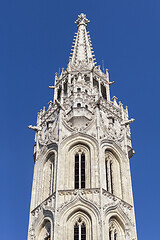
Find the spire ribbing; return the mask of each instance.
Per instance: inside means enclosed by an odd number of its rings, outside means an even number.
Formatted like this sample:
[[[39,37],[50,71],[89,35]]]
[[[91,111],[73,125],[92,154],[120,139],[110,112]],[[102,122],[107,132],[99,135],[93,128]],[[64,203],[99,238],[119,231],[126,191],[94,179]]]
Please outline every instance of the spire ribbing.
[[[81,64],[85,65],[86,64],[92,63],[93,67],[95,65],[93,52],[92,49],[93,49],[92,46],[90,36],[88,31],[87,33],[87,25],[90,21],[87,19],[85,14],[81,13],[78,17],[78,19],[74,22],[76,23],[78,27],[78,31],[75,35],[74,37],[72,49],[71,48],[72,54],[71,52],[72,57],[70,58],[70,62],[72,65],[76,65],[76,66]]]

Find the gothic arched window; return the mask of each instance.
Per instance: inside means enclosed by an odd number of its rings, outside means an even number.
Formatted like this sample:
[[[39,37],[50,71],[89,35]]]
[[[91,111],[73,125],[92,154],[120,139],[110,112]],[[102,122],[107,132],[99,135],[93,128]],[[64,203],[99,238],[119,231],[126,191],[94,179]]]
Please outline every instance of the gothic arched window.
[[[105,85],[104,87],[101,83],[101,92],[104,99],[107,99],[106,92],[106,90]]]
[[[43,240],[41,239],[47,240],[51,240],[51,224],[49,220],[45,220],[41,228],[38,236],[38,240]]]
[[[120,166],[119,162],[113,153],[107,150],[105,153],[105,165],[106,183],[106,190],[111,193],[119,197],[122,197],[121,184],[120,167]]]
[[[80,217],[75,224],[74,227],[74,240],[86,240],[86,225],[82,220]]]
[[[97,220],[99,219],[96,219],[94,213],[91,219],[91,217],[89,213],[79,209],[77,212],[73,211],[73,214],[69,214],[69,218],[67,218],[66,227],[66,237],[63,239],[72,240],[93,240],[93,234],[95,235],[94,239],[98,239],[98,235],[97,234],[96,229],[92,229],[92,219],[94,223]]]
[[[42,201],[44,200],[52,194],[54,190],[54,174],[55,170],[54,168],[55,158],[55,154],[53,153],[54,154],[50,154],[47,159],[46,163],[44,164],[43,171],[43,183],[42,181],[43,188]]]
[[[62,87],[60,86],[57,92],[57,100],[60,101],[61,97]]]
[[[116,230],[110,230],[109,233],[109,240],[119,240],[117,238],[117,234]]]
[[[68,87],[67,80],[64,84],[64,95],[67,96],[68,92]]]
[[[75,189],[78,189],[85,188],[85,154],[80,152],[78,153],[76,153],[75,158]]]
[[[109,224],[109,240],[124,240],[125,238],[124,228],[122,223],[119,222],[119,220],[113,217],[113,218],[110,219]]]
[[[113,183],[112,168],[112,164],[111,160],[106,159],[105,163],[106,171],[106,187],[107,191],[108,191],[113,194]]]

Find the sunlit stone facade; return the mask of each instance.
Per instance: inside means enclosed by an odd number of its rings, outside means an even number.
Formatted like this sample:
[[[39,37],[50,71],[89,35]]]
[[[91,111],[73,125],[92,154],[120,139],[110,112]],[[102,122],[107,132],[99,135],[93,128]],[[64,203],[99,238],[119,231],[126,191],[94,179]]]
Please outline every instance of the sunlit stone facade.
[[[87,31],[87,25],[89,21],[84,14],[80,14],[76,23],[79,29],[75,35],[72,52],[67,68],[62,70],[60,75],[55,74],[55,85],[49,87],[54,89],[54,100],[49,102],[49,106],[46,111],[44,107],[38,114],[36,126],[28,126],[35,131],[34,161],[35,160],[29,223],[28,240],[137,240],[136,229],[129,161],[134,152],[132,148],[130,130],[129,124],[135,120],[129,119],[127,106],[124,110],[122,102],[117,103],[117,97],[110,98],[110,86],[113,82],[109,82],[109,76],[108,69],[104,72],[96,64],[93,53],[90,37]]]

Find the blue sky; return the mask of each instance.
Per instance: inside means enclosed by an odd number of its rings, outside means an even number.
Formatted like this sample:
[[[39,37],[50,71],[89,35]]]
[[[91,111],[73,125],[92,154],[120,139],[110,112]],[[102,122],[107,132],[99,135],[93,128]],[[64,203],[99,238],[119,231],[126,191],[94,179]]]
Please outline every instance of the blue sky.
[[[1,164],[0,184],[1,194],[0,240],[19,240],[26,239],[27,235],[31,189],[33,170],[33,158],[34,132],[26,128],[30,124],[36,124],[36,113],[53,98],[53,91],[47,88],[54,81],[54,73],[67,66],[74,33],[77,29],[74,23],[80,13],[86,13],[91,22],[88,26],[98,65],[104,61],[104,66],[110,70],[110,80],[116,82],[111,87],[111,96],[117,96],[119,101],[128,106],[130,116],[136,119],[131,128],[132,132],[133,147],[136,153],[131,160],[131,167],[137,226],[138,240],[145,240],[158,239],[159,233],[160,196],[159,177],[160,163],[159,159],[160,109],[159,103],[160,79],[159,67],[160,63],[160,0],[101,0],[97,1],[49,0],[6,0],[0,2],[0,77],[1,127],[0,142]]]

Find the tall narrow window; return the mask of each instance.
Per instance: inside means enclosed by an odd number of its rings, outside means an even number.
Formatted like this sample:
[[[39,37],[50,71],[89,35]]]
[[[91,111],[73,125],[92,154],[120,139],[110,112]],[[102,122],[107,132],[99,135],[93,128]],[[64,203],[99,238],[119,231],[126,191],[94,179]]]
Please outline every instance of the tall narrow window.
[[[39,240],[43,240],[41,239],[46,240],[51,240],[51,225],[50,221],[49,221],[45,219],[40,231],[36,239]]]
[[[112,177],[113,179],[112,166],[112,161],[111,163],[110,159],[109,159],[105,161],[106,173],[106,190],[113,194],[113,180]]]
[[[60,101],[61,97],[61,95],[62,87],[60,86],[57,93],[57,100]]]
[[[83,223],[82,222],[81,229],[81,240],[86,240],[86,225]]]
[[[79,189],[79,154],[76,154],[75,157],[75,189]]]
[[[84,222],[83,223],[81,218],[80,217],[74,226],[74,240],[86,240],[86,226]]]
[[[43,170],[43,184],[41,198],[42,196],[42,201],[43,201],[51,195],[54,191],[54,173],[55,169],[54,168],[55,156],[54,154],[50,154],[47,160],[44,165]]]
[[[109,240],[120,240],[118,239],[122,240],[127,239],[123,236],[125,236],[124,229],[125,229],[123,223],[117,218],[111,217],[109,221]]]
[[[107,99],[106,93],[106,89],[105,86],[101,85],[101,92],[104,99]]]
[[[77,153],[75,156],[75,189],[78,189],[85,188],[85,154],[83,153]]]
[[[79,225],[76,223],[74,227],[74,240],[79,240]]]
[[[85,188],[85,157],[84,153],[82,153],[81,158],[81,188]]]
[[[110,162],[110,174],[111,188],[111,192],[113,195],[113,185],[112,172],[112,162]]]
[[[114,240],[117,240],[117,233],[115,231],[114,236]]]
[[[66,81],[64,84],[64,95],[67,96],[68,90],[68,86]]]
[[[108,185],[108,171],[107,164],[107,160],[105,161],[106,173],[106,190],[108,191],[109,190]]]
[[[112,240],[112,234],[111,233],[113,232],[109,231],[109,240]]]

